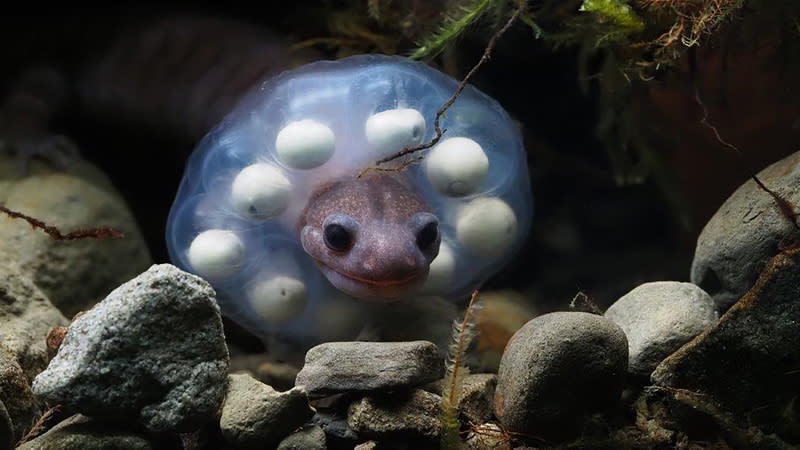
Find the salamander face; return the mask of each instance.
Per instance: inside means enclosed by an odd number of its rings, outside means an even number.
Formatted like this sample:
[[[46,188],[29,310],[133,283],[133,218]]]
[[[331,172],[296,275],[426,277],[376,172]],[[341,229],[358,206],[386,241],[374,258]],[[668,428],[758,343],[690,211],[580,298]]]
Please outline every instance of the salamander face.
[[[440,241],[439,221],[427,204],[405,185],[390,175],[372,175],[365,178],[351,178],[324,188],[310,200],[299,234],[303,248],[314,260],[329,281],[340,290],[358,298],[378,300],[393,300],[413,292],[423,284],[427,277],[430,264],[438,254]]]

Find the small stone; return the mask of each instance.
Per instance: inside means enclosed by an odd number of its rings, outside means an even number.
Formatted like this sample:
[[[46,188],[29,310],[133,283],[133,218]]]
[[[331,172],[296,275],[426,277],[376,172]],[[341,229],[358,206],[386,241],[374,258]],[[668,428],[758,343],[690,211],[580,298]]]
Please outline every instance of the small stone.
[[[260,449],[273,447],[313,416],[313,411],[309,406],[307,396],[300,387],[281,393],[247,375],[234,374],[229,377],[228,389],[220,420],[220,427],[225,440],[237,448],[246,449]]]
[[[720,312],[724,312],[752,287],[764,265],[776,254],[780,243],[799,241],[800,233],[790,219],[784,216],[773,197],[758,186],[753,180],[749,179],[730,196],[709,221],[699,235],[691,270],[691,281],[699,286],[713,298]],[[796,152],[759,172],[757,177],[774,192],[794,205],[800,204],[800,152]]]
[[[378,439],[389,438],[419,438],[434,439],[439,437],[441,424],[439,420],[441,397],[419,389],[391,394],[378,394],[367,396],[351,404],[348,410],[348,423],[353,430],[361,435]]]
[[[357,445],[352,449],[354,450],[374,450],[378,449],[378,445],[376,441],[370,440],[365,442],[364,442]]]
[[[65,233],[80,229],[100,227],[111,227],[124,233],[123,239],[84,239],[67,242],[55,240],[40,230],[34,230],[24,220],[0,220],[0,254],[7,255],[18,263],[22,271],[66,317],[71,317],[79,311],[87,309],[102,299],[115,287],[134,276],[153,263],[148,248],[132,214],[108,178],[97,169],[85,162],[76,159],[67,171],[53,168],[46,164],[35,163],[23,179],[9,170],[0,170],[0,203],[10,209],[19,211],[57,227]],[[0,154],[0,167],[15,168],[14,161]]]
[[[409,342],[331,342],[321,344],[309,350],[306,354],[305,365],[297,375],[296,384],[304,386],[310,397],[322,397],[333,394],[350,391],[364,392],[382,390],[391,390],[418,386],[442,377],[444,368],[442,359],[435,344],[427,341],[413,341]]]
[[[321,427],[329,439],[351,443],[357,442],[360,438],[350,427],[347,422],[347,418],[337,412],[333,411],[318,410],[312,418],[310,422]]]
[[[462,384],[462,391],[458,405],[459,413],[468,421],[474,423],[480,423],[489,421],[494,417],[493,404],[493,400],[497,382],[497,376],[494,374],[471,374],[464,377]]]
[[[69,322],[50,302],[40,290],[20,270],[17,266],[5,262],[0,264],[0,340],[5,348],[12,352],[29,381],[45,368],[49,360],[45,343],[46,336],[52,326],[65,325]]]
[[[30,388],[28,380],[18,363],[13,352],[0,343],[0,401],[3,405],[5,412],[11,423],[12,436],[15,441],[19,440],[32,425],[39,411],[39,406]]]
[[[601,316],[582,312],[554,312],[534,318],[516,332],[509,342],[500,364],[494,401],[496,416],[508,430],[529,433],[539,436],[554,435],[569,432],[589,413],[615,405],[619,399],[625,379],[628,359],[628,345],[623,331],[611,321]]]
[[[647,377],[660,362],[684,344],[715,323],[719,319],[710,296],[694,284],[669,281],[643,283],[612,304],[605,313],[605,317],[613,321],[625,332],[629,347],[629,373]]]
[[[133,430],[126,429],[119,424],[113,424],[99,421],[77,414],[58,424],[42,435],[18,447],[17,450],[57,450],[70,449],[93,450],[119,449],[124,450],[151,450],[160,447],[144,434]]]
[[[719,405],[720,409],[761,428],[766,434],[788,421],[784,413],[798,409],[793,403],[798,393],[800,354],[800,248],[794,248],[780,253],[770,261],[751,290],[723,315],[714,327],[704,332],[664,360],[652,373],[651,380],[655,385],[694,392]]]
[[[501,450],[511,450],[509,440],[503,432],[500,426],[494,423],[484,423],[469,432],[466,439],[467,449],[473,450],[482,450],[486,449]]]
[[[321,427],[314,425],[309,425],[302,428],[283,439],[278,446],[278,450],[323,450],[327,449],[325,434]]]
[[[45,371],[34,379],[33,388],[37,395],[53,403],[61,403],[90,416],[115,416],[131,420],[138,420],[153,431],[193,431],[214,418],[224,395],[228,366],[228,352],[225,344],[219,307],[216,303],[214,291],[206,281],[167,264],[154,266],[141,275],[117,288],[106,299],[73,321],[57,354]]]

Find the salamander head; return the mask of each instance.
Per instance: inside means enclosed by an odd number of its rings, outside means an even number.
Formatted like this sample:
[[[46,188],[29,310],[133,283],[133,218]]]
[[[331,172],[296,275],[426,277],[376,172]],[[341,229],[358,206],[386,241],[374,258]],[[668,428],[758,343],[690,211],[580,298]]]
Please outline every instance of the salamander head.
[[[300,224],[300,236],[303,248],[315,261],[329,281],[339,289],[355,297],[378,300],[393,300],[412,292],[423,284],[427,276],[430,264],[438,254],[440,242],[439,221],[425,201],[397,178],[389,174],[371,174],[361,178],[349,178],[321,188],[311,197]]]

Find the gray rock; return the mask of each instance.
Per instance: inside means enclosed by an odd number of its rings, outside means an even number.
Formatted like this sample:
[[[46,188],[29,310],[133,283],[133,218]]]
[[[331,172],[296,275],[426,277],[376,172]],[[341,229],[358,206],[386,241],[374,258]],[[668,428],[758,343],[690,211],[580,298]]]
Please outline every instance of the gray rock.
[[[419,389],[410,391],[398,392],[390,394],[377,394],[366,396],[350,405],[348,412],[348,423],[353,430],[363,436],[380,439],[386,438],[407,439],[419,438],[434,439],[439,437],[441,424],[439,420],[441,397]]]
[[[800,233],[781,212],[772,196],[758,187],[753,180],[748,180],[733,193],[704,227],[698,239],[691,271],[691,281],[711,295],[720,311],[725,311],[753,286],[762,267],[777,253],[780,242],[796,242],[800,237]],[[793,204],[800,205],[800,151],[771,165],[758,174],[759,179],[769,188]]]
[[[710,296],[694,284],[670,281],[644,283],[622,297],[609,307],[604,316],[617,324],[626,333],[629,349],[629,374],[648,377],[655,367],[665,358],[701,332],[714,324],[719,319]]]
[[[350,427],[347,422],[347,418],[333,411],[318,410],[312,418],[310,422],[321,427],[326,435],[340,441],[353,443],[359,441],[359,436]]]
[[[800,357],[800,249],[794,248],[781,253],[771,260],[751,290],[723,315],[714,327],[704,332],[664,360],[653,372],[650,380],[656,385],[694,392],[718,406],[721,411],[733,414],[744,423],[758,426],[766,433],[781,432],[781,426],[792,421],[785,416],[786,412],[797,416],[796,398],[798,394]],[[797,427],[792,434],[797,439]]]
[[[611,321],[601,316],[580,312],[556,312],[540,316],[528,322],[510,339],[500,364],[494,401],[496,416],[508,430],[529,433],[539,436],[553,435],[570,431],[586,414],[614,405],[619,399],[626,375],[628,358],[628,345],[623,331]]]
[[[14,353],[0,343],[0,401],[4,406],[5,412],[11,423],[12,437],[15,442],[22,438],[22,437],[32,425],[40,410],[39,405],[32,393],[28,380],[16,359]]]
[[[29,381],[45,368],[48,362],[45,339],[51,327],[66,325],[68,321],[32,282],[20,272],[19,268],[8,262],[1,262],[0,267],[0,343],[13,354]]]
[[[36,164],[26,177],[18,178],[14,172],[15,164],[4,156],[0,156],[0,167],[6,166],[6,170],[0,170],[0,204],[34,217],[57,227],[63,232],[103,226],[112,227],[125,233],[122,239],[86,239],[71,241],[56,241],[42,231],[33,229],[23,220],[0,220],[0,254],[12,255],[23,271],[67,317],[86,309],[101,299],[116,286],[146,269],[152,262],[148,249],[132,215],[123,199],[114,189],[108,179],[96,169],[78,161],[70,172],[56,170],[44,164]]]
[[[66,449],[97,450],[117,449],[122,450],[149,450],[157,448],[157,445],[146,436],[135,431],[128,430],[118,424],[113,424],[102,422],[77,414],[63,421],[42,435],[20,446],[17,450],[62,450]]]
[[[296,385],[304,386],[310,397],[321,397],[337,393],[352,391],[364,392],[382,390],[391,390],[418,386],[442,377],[443,373],[443,361],[435,344],[427,341],[414,341],[410,342],[334,342],[324,343],[312,348],[306,353],[305,364],[297,376]]]
[[[283,439],[278,446],[278,450],[323,450],[327,449],[325,432],[318,425],[309,425],[302,428]]]
[[[461,391],[458,397],[458,408],[461,419],[474,423],[484,423],[494,418],[493,401],[497,380],[497,375],[488,373],[480,373],[478,374],[469,374],[463,377],[461,387]],[[434,394],[441,395],[444,380],[438,380],[437,382],[426,385],[423,389]]]
[[[228,389],[220,420],[220,427],[225,440],[239,449],[259,449],[273,447],[313,416],[313,411],[309,406],[307,396],[301,388],[295,388],[281,393],[247,375],[235,374],[229,376]]]
[[[227,380],[228,354],[224,339],[220,313],[213,290],[207,282],[167,264],[153,266],[146,272],[116,289],[103,301],[73,321],[58,352],[46,370],[36,377],[33,384],[34,393],[49,401],[67,405],[82,413],[92,416],[117,416],[134,421],[138,419],[152,431],[193,431],[214,417],[222,401]]]

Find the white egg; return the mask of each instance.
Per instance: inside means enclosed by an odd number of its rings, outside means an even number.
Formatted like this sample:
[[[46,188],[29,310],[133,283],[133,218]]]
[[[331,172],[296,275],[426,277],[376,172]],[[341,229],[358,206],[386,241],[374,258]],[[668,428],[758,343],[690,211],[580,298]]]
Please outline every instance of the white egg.
[[[442,241],[439,248],[439,253],[430,265],[427,279],[423,287],[423,292],[432,293],[440,293],[445,291],[449,286],[453,278],[455,270],[455,256],[451,247]]]
[[[266,220],[280,215],[287,208],[291,189],[291,183],[277,167],[264,163],[257,163],[244,168],[236,177],[232,185],[231,198],[232,204],[239,214],[245,217],[258,220]]]
[[[328,127],[313,120],[307,119],[290,123],[278,133],[275,145],[279,160],[284,164],[295,169],[311,169],[322,165],[332,156],[335,146],[335,137],[333,131]]]
[[[200,233],[192,242],[188,251],[189,264],[196,273],[205,279],[216,280],[226,278],[232,275],[243,265],[245,258],[245,249],[243,243],[233,231],[213,229]]]
[[[255,282],[248,290],[248,298],[251,306],[260,317],[269,323],[278,323],[287,321],[300,315],[304,312],[307,302],[307,293],[305,285],[302,281],[288,276],[276,276],[276,277]]]
[[[453,137],[445,140],[435,146],[426,157],[426,170],[428,178],[436,190],[445,196],[458,197],[474,193],[481,187],[488,173],[489,167],[489,160],[481,146],[472,139],[461,137]]]
[[[510,206],[504,201],[495,197],[483,197],[471,201],[461,210],[456,223],[456,234],[458,239],[469,252],[483,257],[497,257],[504,253],[516,237],[518,225],[516,215]]]
[[[365,123],[365,132],[367,140],[376,153],[382,155],[400,151],[407,146],[419,145],[424,139],[426,132],[426,121],[420,112],[414,109],[401,108],[383,111],[370,116]]]

